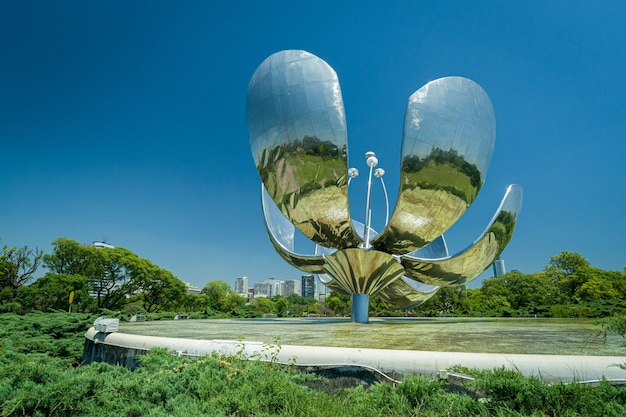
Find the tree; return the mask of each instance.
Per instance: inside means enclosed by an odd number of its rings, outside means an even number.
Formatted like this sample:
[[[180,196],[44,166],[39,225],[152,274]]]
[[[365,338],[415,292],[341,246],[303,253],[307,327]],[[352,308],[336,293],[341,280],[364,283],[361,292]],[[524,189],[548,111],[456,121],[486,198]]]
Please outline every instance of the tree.
[[[96,299],[96,307],[117,310],[121,308],[134,296],[139,297],[147,311],[153,311],[182,301],[185,290],[184,284],[169,272],[158,267],[148,260],[141,258],[129,250],[121,247],[109,248],[98,248],[91,245],[78,244],[74,239],[60,238],[53,242],[54,253],[44,256],[44,263],[53,273],[65,275],[78,275],[86,278],[88,291]]]
[[[21,248],[12,247],[10,248],[5,244],[0,252],[0,292],[5,288],[16,289],[25,284],[32,279],[32,275],[37,271],[44,253],[36,248],[32,250],[25,246]]]
[[[545,271],[556,288],[556,297],[560,303],[565,304],[578,302],[576,294],[581,286],[586,282],[589,277],[589,272],[590,265],[589,261],[577,253],[562,251],[559,255],[551,257],[549,264],[545,267]]]
[[[270,299],[262,297],[255,297],[250,300],[250,304],[254,307],[255,312],[258,314],[267,314],[275,312],[275,302]]]
[[[233,292],[230,292],[226,297],[221,300],[220,305],[220,311],[236,315],[244,314],[241,309],[244,307],[245,302],[244,298],[240,295]]]
[[[92,246],[79,244],[75,239],[63,238],[58,238],[52,242],[53,249],[53,253],[44,255],[43,260],[45,266],[52,272],[65,275],[79,275],[86,276],[90,275],[91,271],[94,267],[93,250],[98,249]]]
[[[182,304],[186,293],[186,287],[184,283],[177,278],[169,271],[160,268],[146,259],[138,259],[131,267],[131,276],[139,290],[139,297],[146,312],[151,312],[168,309]]]
[[[619,293],[613,286],[611,282],[606,280],[601,277],[596,275],[588,279],[580,286],[576,292],[576,296],[577,300],[585,302],[600,301],[606,301],[619,298]]]
[[[513,271],[496,278],[492,278],[484,280],[480,291],[487,298],[495,296],[504,297],[508,302],[511,309],[516,310],[521,314],[531,313],[537,313],[537,309],[541,306],[549,304],[554,293],[553,288],[553,284],[545,273],[525,274],[517,271]]]
[[[337,316],[342,316],[346,315],[351,307],[350,304],[350,297],[340,294],[336,292],[332,292],[326,296],[325,303],[328,308]]]
[[[205,294],[201,294],[185,293],[182,297],[179,302],[179,306],[183,311],[190,312],[201,312],[207,310],[208,299]]]
[[[468,298],[467,288],[464,285],[441,287],[434,295],[421,305],[419,307],[420,310],[425,311],[433,311],[442,314],[458,314],[458,315],[466,313],[470,310],[470,304]]]
[[[231,287],[226,281],[220,280],[216,280],[208,283],[202,290],[202,294],[207,295],[207,307],[215,311],[221,311],[221,306],[224,302],[224,300],[232,291]]]
[[[487,296],[481,291],[475,291],[470,294],[469,299],[471,306],[472,315],[491,317],[499,317],[505,315],[505,312],[510,308],[510,304],[504,296],[495,294]]]
[[[89,311],[95,305],[95,300],[88,294],[87,287],[87,281],[85,277],[78,275],[67,275],[48,272],[32,284],[25,286],[19,288],[17,298],[25,310],[39,310],[43,311],[56,310],[61,310],[68,311],[70,293],[73,293],[72,311],[79,312]]]
[[[551,257],[548,265],[545,269],[554,271],[555,270],[565,275],[571,275],[581,268],[584,267],[590,266],[590,262],[581,255],[580,254],[566,251],[562,251],[559,255]]]
[[[274,307],[274,311],[278,316],[279,317],[284,317],[289,309],[289,303],[287,299],[281,296],[277,296],[272,299],[275,302]]]

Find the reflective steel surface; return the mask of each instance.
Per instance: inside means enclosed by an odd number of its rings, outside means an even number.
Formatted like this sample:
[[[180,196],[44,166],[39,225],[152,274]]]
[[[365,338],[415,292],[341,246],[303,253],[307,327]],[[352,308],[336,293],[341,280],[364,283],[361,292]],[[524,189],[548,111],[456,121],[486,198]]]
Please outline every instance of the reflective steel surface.
[[[347,188],[347,144],[345,115],[342,97],[336,73],[326,62],[306,51],[281,51],[270,56],[258,67],[249,83],[247,97],[247,123],[251,150],[261,179],[273,201],[294,226],[315,243],[329,247],[356,247],[361,241],[352,228],[348,207]]]
[[[518,185],[510,185],[498,209],[486,229],[472,245],[458,254],[441,259],[432,259],[422,258],[406,255],[402,257],[402,263],[406,270],[407,276],[424,283],[441,286],[448,285],[459,285],[470,281],[479,275],[495,261],[511,239],[522,203],[522,188]]]
[[[299,254],[294,251],[294,227],[282,214],[277,207],[272,201],[263,185],[261,185],[262,191],[262,204],[266,229],[271,242],[278,253],[283,259],[291,265],[305,272],[319,274],[323,273],[324,258],[320,255],[309,255]]]
[[[351,248],[339,251],[325,257],[324,271],[333,278],[337,285],[343,288],[344,292],[351,294],[365,294],[374,295],[383,288],[402,277],[404,269],[392,255],[377,251],[370,251],[357,248]]]
[[[411,309],[420,305],[434,295],[439,287],[435,287],[429,292],[417,290],[411,286],[410,281],[405,278],[396,281],[381,290],[378,295],[383,302],[390,308],[401,309]]]
[[[267,232],[272,244],[283,259],[300,270],[318,275],[323,283],[333,290],[345,294],[377,294],[389,307],[408,309],[420,304],[432,296],[440,286],[460,285],[477,277],[496,260],[511,238],[522,204],[522,188],[517,185],[510,186],[490,223],[478,239],[464,251],[450,257],[443,233],[457,221],[475,199],[484,182],[495,144],[495,119],[492,105],[485,91],[473,81],[462,77],[447,77],[430,82],[411,95],[406,110],[401,158],[401,178],[398,199],[391,219],[380,234],[350,217],[348,202],[348,181],[357,176],[355,168],[348,170],[347,134],[344,108],[337,75],[325,61],[303,50],[288,50],[271,55],[256,70],[248,86],[247,121],[251,151],[262,182],[262,204]],[[313,255],[298,254],[294,248],[294,234],[296,228],[317,245]]]
[[[492,156],[495,142],[495,118],[491,102],[482,88],[471,80],[460,77],[447,77],[430,82],[415,92],[410,98],[406,110],[402,151],[401,177],[399,195],[393,215],[387,228],[371,243],[378,249],[398,254],[413,252],[440,236],[454,224],[474,200],[481,188]]]

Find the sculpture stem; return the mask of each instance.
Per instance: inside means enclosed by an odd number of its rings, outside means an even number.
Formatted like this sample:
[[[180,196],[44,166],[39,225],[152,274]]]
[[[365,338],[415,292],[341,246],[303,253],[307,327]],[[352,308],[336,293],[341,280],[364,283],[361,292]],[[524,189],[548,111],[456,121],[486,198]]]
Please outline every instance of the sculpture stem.
[[[361,293],[355,293],[351,295],[352,304],[352,308],[351,321],[355,323],[363,323],[367,324],[369,320],[369,295]]]
[[[363,246],[364,249],[370,249],[370,234],[371,212],[371,191],[372,177],[374,165],[370,165],[369,175],[367,187],[366,207],[365,220],[365,228],[364,232],[365,240]]]

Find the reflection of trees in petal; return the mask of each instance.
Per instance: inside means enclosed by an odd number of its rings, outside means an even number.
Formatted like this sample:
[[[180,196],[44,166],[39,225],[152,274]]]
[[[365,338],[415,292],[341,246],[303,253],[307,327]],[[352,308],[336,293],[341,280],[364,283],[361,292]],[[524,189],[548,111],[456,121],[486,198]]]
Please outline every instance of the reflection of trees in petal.
[[[498,244],[498,254],[501,253],[508,244],[512,237],[516,222],[516,214],[508,211],[501,211],[498,215],[495,221],[488,232],[493,234]]]
[[[325,246],[340,248],[354,247],[359,243],[352,229],[347,210],[347,182],[345,146],[340,148],[330,141],[322,141],[314,136],[306,136],[302,139],[263,150],[257,166],[260,176],[270,196],[285,217],[310,239]],[[342,201],[346,204],[328,207],[328,201]]]
[[[402,162],[402,171],[406,180],[402,185],[402,190],[415,188],[443,190],[460,198],[468,204],[475,199],[482,186],[482,179],[481,174],[477,166],[466,161],[463,156],[453,149],[445,151],[435,147],[425,159],[415,155],[405,157]]]
[[[340,222],[336,225],[332,225],[327,223],[318,221],[311,218],[307,223],[315,232],[314,240],[319,241],[324,241],[329,243],[332,248],[345,248],[354,247],[358,244],[352,239],[351,226],[348,221]]]

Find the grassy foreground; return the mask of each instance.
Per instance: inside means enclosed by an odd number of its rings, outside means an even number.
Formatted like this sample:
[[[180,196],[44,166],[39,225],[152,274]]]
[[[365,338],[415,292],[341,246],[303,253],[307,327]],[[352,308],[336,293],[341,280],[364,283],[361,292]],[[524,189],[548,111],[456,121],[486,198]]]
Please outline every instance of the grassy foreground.
[[[603,383],[596,387],[577,384],[560,384],[546,385],[534,378],[525,378],[516,372],[500,369],[487,372],[474,372],[477,381],[469,388],[480,396],[448,392],[443,382],[414,375],[396,386],[384,383],[334,390],[311,388],[321,386],[313,375],[295,373],[270,364],[219,355],[212,355],[197,359],[178,358],[161,349],[153,350],[141,358],[141,367],[135,371],[104,364],[80,365],[84,333],[97,316],[61,313],[20,315],[0,314],[0,416],[7,416],[252,416],[584,416],[626,416],[626,389]]]

